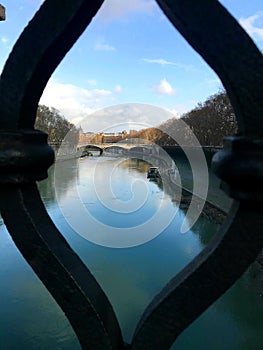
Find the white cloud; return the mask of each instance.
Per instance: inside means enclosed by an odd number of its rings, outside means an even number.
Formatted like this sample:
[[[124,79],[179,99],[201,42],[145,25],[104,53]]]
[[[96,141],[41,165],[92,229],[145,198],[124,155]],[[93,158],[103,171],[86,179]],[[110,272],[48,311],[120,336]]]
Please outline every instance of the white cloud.
[[[173,109],[168,109],[168,110],[171,114],[172,116],[170,117],[174,118],[178,118],[176,119],[180,118],[181,113],[177,110],[179,109],[171,108]]]
[[[115,96],[123,91],[121,85],[116,85],[112,90],[100,89],[85,89],[72,84],[65,84],[57,81],[51,78],[47,85],[41,98],[40,103],[57,109],[70,121],[76,125],[80,125],[84,131],[93,131],[95,132],[108,130],[113,128],[122,130],[127,129],[136,129],[146,127],[159,125],[167,119],[174,117],[175,111],[170,112],[159,107],[143,104],[129,103],[110,106],[114,100]]]
[[[154,59],[143,58],[142,60],[147,63],[158,64],[164,66],[170,65],[175,66],[179,68],[183,69],[187,71],[192,71],[197,70],[191,65],[187,65],[179,63],[166,60],[162,58]]]
[[[151,14],[156,6],[155,1],[151,0],[134,0],[130,1],[118,0],[106,0],[102,6],[98,13],[98,17],[102,19],[107,22],[117,19],[123,18],[127,15],[133,13],[142,13]]]
[[[119,131],[133,129],[140,129],[159,125],[166,120],[175,117],[170,112],[159,107],[145,104],[128,103],[126,104],[121,104],[112,106],[98,110],[81,121],[81,127],[86,131],[92,131],[96,132],[107,131],[113,131],[111,130]]]
[[[105,43],[97,43],[95,46],[95,50],[100,51],[115,51],[116,49],[115,47]]]
[[[174,89],[168,81],[165,78],[161,80],[158,85],[156,85],[153,87],[154,91],[155,91],[160,94],[167,95],[173,95],[175,94],[175,90]]]
[[[48,84],[41,98],[40,103],[57,109],[70,121],[76,125],[81,126],[84,131],[91,131],[96,132],[116,129],[114,130],[136,129],[146,127],[159,125],[166,120],[175,116],[169,112],[159,107],[143,104],[130,103],[111,106],[113,95],[121,91],[121,88],[118,84],[112,91],[101,89],[94,89],[90,90],[81,88],[71,84],[64,84],[51,79]]]
[[[112,94],[112,92],[108,90],[102,89],[94,89],[91,94],[92,98],[95,97],[96,97],[96,102],[97,100],[97,98],[103,96],[107,96]]]
[[[158,59],[151,59],[143,58],[142,60],[145,62],[150,63],[154,63],[162,65],[175,65],[175,63],[170,61],[168,61],[162,58]]]
[[[250,16],[246,18],[241,18],[239,21],[240,25],[246,30],[249,35],[255,39],[260,40],[260,41],[263,40],[263,11],[259,11],[261,12],[258,12],[254,15]],[[260,21],[261,19],[261,27],[256,24],[257,21]]]
[[[86,89],[70,84],[60,83],[51,78],[48,83],[40,100],[40,104],[42,104],[53,107],[61,111],[64,116],[69,120],[74,122],[79,119],[84,117],[98,109],[102,105],[109,104],[109,98],[111,99],[113,92],[109,90],[103,89]]]

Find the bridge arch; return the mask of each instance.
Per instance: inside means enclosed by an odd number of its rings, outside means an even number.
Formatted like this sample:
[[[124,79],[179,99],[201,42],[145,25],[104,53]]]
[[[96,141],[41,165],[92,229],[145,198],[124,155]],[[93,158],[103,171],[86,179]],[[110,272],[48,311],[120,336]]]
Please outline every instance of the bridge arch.
[[[88,151],[86,152],[95,151],[99,151],[101,156],[104,150],[103,148],[96,145],[90,144],[87,145],[85,145],[78,148],[79,151]]]

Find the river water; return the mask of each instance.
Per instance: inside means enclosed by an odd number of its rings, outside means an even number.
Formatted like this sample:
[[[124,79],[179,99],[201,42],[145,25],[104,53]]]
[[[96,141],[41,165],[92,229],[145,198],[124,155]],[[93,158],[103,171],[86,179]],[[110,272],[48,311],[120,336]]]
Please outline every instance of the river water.
[[[180,233],[187,212],[178,208],[179,195],[169,181],[148,181],[146,174],[149,164],[141,160],[133,159],[117,159],[106,157],[90,157],[84,159],[60,162],[56,168],[51,168],[49,178],[39,184],[39,189],[47,209],[54,222],[73,248],[87,265],[106,293],[117,315],[125,340],[129,342],[142,312],[156,294],[164,287],[166,283],[201,251],[218,229],[217,225],[201,216],[193,227],[185,234]],[[0,349],[7,350],[56,349],[75,350],[81,348],[67,320],[60,309],[18,252],[1,221],[0,256],[0,308],[1,312],[0,327]],[[211,307],[180,336],[173,348],[179,350],[219,350],[223,349],[242,350],[263,350],[263,289],[262,270],[256,262],[235,285]],[[142,233],[136,236],[137,231]]]

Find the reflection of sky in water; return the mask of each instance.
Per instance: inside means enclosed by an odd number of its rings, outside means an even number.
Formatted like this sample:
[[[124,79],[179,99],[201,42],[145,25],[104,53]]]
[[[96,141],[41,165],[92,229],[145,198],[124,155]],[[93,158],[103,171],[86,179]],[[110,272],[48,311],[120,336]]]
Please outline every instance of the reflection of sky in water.
[[[183,212],[179,211],[174,219],[159,236],[147,243],[133,248],[119,249],[112,249],[92,244],[75,233],[65,220],[56,204],[51,180],[47,188],[41,183],[45,199],[49,204],[49,211],[55,222],[73,248],[89,268],[107,294],[118,317],[125,339],[129,340],[143,311],[152,299],[176,273],[180,271],[203,247],[203,243],[207,243],[215,230],[215,226],[201,217],[189,233],[183,235],[178,233],[184,216]],[[29,350],[37,349],[76,350],[80,349],[70,325],[59,308],[17,250],[5,228],[1,225],[0,230],[0,306],[1,311],[0,326],[0,349]],[[235,287],[231,289],[180,336],[174,349],[179,350],[190,350],[194,348],[198,350],[220,350],[227,348],[234,350],[261,350],[262,338],[262,325],[263,304],[258,295],[258,272],[253,271],[253,275],[247,274]],[[66,204],[72,203],[72,183],[74,176],[67,171],[71,168],[77,173],[66,161],[60,173],[61,182],[57,191]],[[158,207],[159,200],[175,206],[171,201],[172,195],[164,194],[155,183],[148,183],[148,196],[155,199],[144,202],[150,212]],[[90,173],[86,171],[79,175],[79,192],[83,201],[87,199],[88,206],[96,209],[97,203],[92,197]],[[131,199],[131,186],[124,190],[119,184],[118,176],[116,173],[113,186],[114,193],[125,200]],[[103,187],[107,170],[99,178]],[[102,206],[98,206],[98,211],[107,210]],[[88,179],[82,185],[82,177]],[[135,175],[144,178],[144,173]],[[82,162],[84,167],[89,163]],[[124,198],[120,196],[123,190]],[[122,213],[121,218],[126,216]]]
[[[76,182],[70,187],[70,191],[65,191],[65,196],[58,196],[59,207],[67,221],[78,234],[94,243],[105,246],[122,248],[135,246],[147,242],[163,232],[166,228],[174,219],[178,211],[178,205],[172,202],[169,196],[164,193],[157,184],[147,180],[145,173],[134,172],[133,177],[131,169],[122,166],[122,159],[107,160],[103,157],[95,161],[93,157],[85,162],[79,162],[79,170],[77,174]],[[56,172],[55,179],[56,187],[60,185],[61,179]],[[127,199],[120,196],[124,193],[132,194],[129,200],[124,200]],[[121,197],[116,197],[116,192],[120,192],[117,195]]]
[[[92,161],[91,166],[87,168],[82,167],[78,181],[78,191],[82,201],[87,209],[94,218],[107,225],[115,227],[132,227],[143,223],[151,218],[154,214],[162,205],[164,194],[155,183],[150,183],[146,178],[145,174],[141,174],[135,171],[131,172],[126,168],[116,167],[110,168],[108,162],[100,163],[92,169]]]

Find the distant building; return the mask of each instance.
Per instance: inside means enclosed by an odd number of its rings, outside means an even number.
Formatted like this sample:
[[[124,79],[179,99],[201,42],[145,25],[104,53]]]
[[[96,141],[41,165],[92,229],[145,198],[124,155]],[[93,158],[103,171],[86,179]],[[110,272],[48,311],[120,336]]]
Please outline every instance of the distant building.
[[[94,142],[93,140],[96,136],[96,134],[89,132],[85,133],[79,133],[79,143],[90,143]]]
[[[103,135],[106,136],[122,136],[122,132],[104,132]]]
[[[124,138],[126,134],[122,132],[111,132],[99,133],[97,134],[88,132],[86,133],[80,133],[79,136],[79,144],[84,144],[95,143],[99,144],[100,143],[116,143],[120,141]]]

